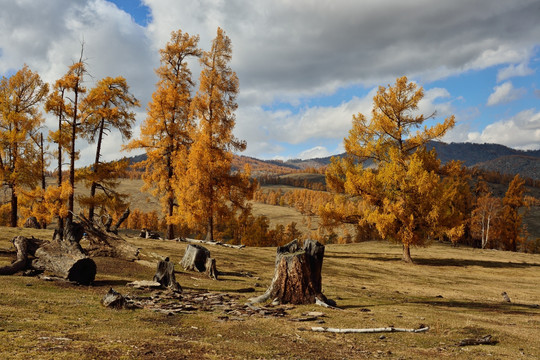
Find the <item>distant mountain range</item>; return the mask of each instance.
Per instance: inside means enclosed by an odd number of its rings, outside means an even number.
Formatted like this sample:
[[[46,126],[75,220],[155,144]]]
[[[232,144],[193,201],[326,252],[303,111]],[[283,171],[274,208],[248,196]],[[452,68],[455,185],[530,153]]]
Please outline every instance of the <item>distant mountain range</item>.
[[[495,171],[505,174],[519,174],[522,176],[540,180],[540,150],[523,151],[510,148],[502,145],[496,144],[452,143],[434,142],[428,144],[428,149],[434,148],[443,163],[453,160],[458,160],[463,162],[466,167],[477,167],[484,170]],[[316,158],[303,160],[299,159],[293,159],[285,161],[273,160],[262,160],[251,157],[243,156],[237,156],[235,160],[235,167],[240,167],[246,163],[250,164],[254,173],[267,172],[275,172],[282,173],[292,170],[300,170],[308,168],[319,168],[329,164],[332,157]],[[130,158],[131,163],[135,163],[145,159],[147,155],[140,155]],[[339,157],[346,155],[343,153],[334,156]]]

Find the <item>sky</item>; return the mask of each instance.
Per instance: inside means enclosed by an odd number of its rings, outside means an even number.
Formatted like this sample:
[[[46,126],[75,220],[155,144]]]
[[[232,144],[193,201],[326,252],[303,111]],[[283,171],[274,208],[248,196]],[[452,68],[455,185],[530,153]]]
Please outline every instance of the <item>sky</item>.
[[[233,56],[230,66],[237,73],[240,83],[235,133],[238,138],[248,141],[245,155],[266,159],[279,159],[323,157],[343,152],[343,141],[351,127],[352,116],[360,112],[370,117],[372,100],[379,86],[387,86],[403,75],[424,88],[425,96],[419,106],[422,113],[437,112],[437,122],[454,113],[457,125],[441,140],[448,142],[497,143],[519,149],[540,149],[540,0],[362,0],[140,0],[0,0],[0,76],[9,77],[25,64],[40,74],[43,80],[52,84],[66,72],[69,65],[78,60],[82,42],[89,74],[87,88],[105,76],[123,76],[142,105],[137,111],[137,123],[133,132],[137,135],[157,80],[154,70],[159,66],[159,50],[169,41],[171,32],[180,29],[184,32],[200,35],[199,47],[208,50],[219,26],[232,40]],[[121,135],[113,132],[104,141],[104,161],[135,154],[120,152]],[[92,162],[96,145],[80,143],[82,166]],[[55,120],[47,115],[45,126],[55,130]],[[194,79],[198,79],[198,63],[191,64]]]

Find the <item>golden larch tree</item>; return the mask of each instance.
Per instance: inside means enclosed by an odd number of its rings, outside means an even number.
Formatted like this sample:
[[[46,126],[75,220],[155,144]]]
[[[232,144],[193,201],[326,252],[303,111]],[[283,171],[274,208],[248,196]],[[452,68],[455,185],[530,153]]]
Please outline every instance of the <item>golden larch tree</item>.
[[[192,98],[191,92],[193,85],[191,73],[188,67],[189,58],[201,56],[201,50],[197,47],[199,37],[190,35],[179,30],[171,34],[171,39],[164,48],[160,50],[161,60],[161,65],[156,71],[159,78],[156,89],[148,106],[148,116],[142,125],[140,138],[133,140],[127,145],[125,149],[142,149],[146,151],[147,158],[138,165],[145,169],[143,176],[145,184],[143,189],[148,190],[152,189],[153,194],[160,197],[163,210],[166,215],[167,229],[166,238],[170,239],[174,238],[174,216],[176,206],[173,185],[179,181],[175,177],[174,166],[182,166],[182,158],[185,163],[192,140],[191,136],[194,128],[194,122],[190,110]],[[181,174],[182,170],[176,173]]]
[[[516,175],[509,185],[506,193],[502,201],[503,205],[501,211],[500,220],[498,223],[498,234],[505,250],[508,250],[516,252],[518,248],[518,244],[525,241],[523,223],[523,213],[520,213],[520,209],[528,205],[524,197],[525,187],[524,188],[525,181],[519,175]]]
[[[439,174],[441,166],[434,150],[427,152],[426,147],[429,141],[442,137],[454,124],[454,116],[449,117],[442,122],[431,127],[420,128],[426,120],[434,115],[426,116],[418,113],[418,104],[424,95],[423,89],[410,81],[405,76],[397,79],[393,86],[380,87],[373,100],[374,104],[370,121],[361,113],[353,116],[353,126],[344,142],[347,156],[342,159],[334,159],[326,172],[328,188],[339,193],[338,197],[352,200],[355,205],[351,207],[343,206],[343,200],[336,200],[340,211],[352,211],[340,214],[340,218],[356,220],[360,225],[372,224],[382,238],[403,244],[403,261],[412,262],[410,255],[410,247],[426,245],[428,241],[445,233],[452,237],[460,236],[459,225],[456,229],[444,226],[447,222],[444,218],[448,204],[440,199],[445,199],[443,182]],[[321,215],[327,216],[332,213],[331,207],[326,207]],[[363,166],[368,161],[374,166]]]
[[[96,152],[93,166],[82,171],[80,175],[90,188],[90,195],[78,198],[81,205],[88,206],[89,221],[93,221],[96,206],[108,208],[118,203],[122,196],[115,190],[118,184],[118,177],[124,174],[129,164],[128,161],[117,161],[106,163],[101,162],[103,138],[115,129],[119,131],[123,140],[131,139],[132,127],[135,121],[135,113],[130,110],[134,107],[139,106],[139,102],[130,92],[126,80],[122,77],[106,77],[98,82],[95,87],[91,89],[81,104],[81,110],[83,111],[82,134],[90,143],[96,143]],[[96,190],[101,189],[100,196],[96,196]]]
[[[40,111],[40,105],[46,98],[48,91],[48,85],[43,82],[38,74],[33,72],[25,65],[24,67],[8,79],[3,77],[0,83],[0,182],[9,189],[11,198],[10,226],[16,227],[18,218],[18,195],[25,188],[35,187],[40,177],[39,154],[35,139],[39,128],[44,121]]]
[[[245,199],[252,198],[255,184],[249,179],[249,167],[246,167],[244,172],[232,171],[233,152],[245,150],[246,143],[236,138],[233,134],[235,123],[236,98],[238,91],[238,78],[229,66],[232,54],[231,42],[222,29],[218,28],[216,38],[213,40],[211,50],[203,53],[200,59],[202,69],[199,80],[199,89],[193,100],[192,111],[198,123],[188,158],[187,172],[183,182],[178,184],[179,204],[184,208],[182,212],[187,217],[191,226],[206,225],[206,240],[214,240],[215,219],[223,218],[225,213],[233,217],[236,209],[246,209],[248,205]],[[174,168],[180,172],[184,171],[181,156],[175,159],[181,163]]]

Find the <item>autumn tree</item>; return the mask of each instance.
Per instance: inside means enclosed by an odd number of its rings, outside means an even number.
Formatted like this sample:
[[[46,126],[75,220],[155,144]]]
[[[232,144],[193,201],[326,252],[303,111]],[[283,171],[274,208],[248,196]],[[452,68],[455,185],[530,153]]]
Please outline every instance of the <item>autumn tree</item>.
[[[197,46],[199,37],[190,35],[179,30],[172,33],[170,42],[160,51],[161,59],[161,65],[156,71],[159,78],[156,89],[148,106],[148,116],[142,125],[140,138],[132,141],[127,145],[126,149],[142,149],[146,150],[147,158],[138,165],[145,169],[143,176],[145,190],[152,189],[153,194],[160,197],[163,210],[166,215],[167,227],[166,237],[170,239],[174,238],[175,192],[172,185],[178,182],[177,176],[184,176],[188,151],[192,141],[192,134],[194,127],[194,122],[190,110],[192,99],[191,91],[193,86],[191,72],[188,67],[188,58],[199,57],[201,53]]]
[[[193,225],[202,223],[206,225],[206,240],[213,240],[214,236],[215,219],[228,212],[233,217],[235,209],[248,207],[246,199],[252,198],[255,185],[249,178],[249,170],[242,172],[232,172],[233,151],[243,151],[246,147],[246,143],[236,138],[233,134],[235,123],[236,98],[238,91],[238,78],[229,66],[232,54],[231,42],[222,29],[218,28],[216,38],[213,40],[211,50],[203,52],[200,62],[202,68],[199,80],[199,89],[193,100],[192,113],[199,122],[189,154],[187,172],[183,183],[179,183],[178,191],[179,203],[185,207],[184,212]],[[185,170],[181,164],[175,167],[177,173]],[[175,159],[182,162],[182,156]]]
[[[480,245],[482,249],[488,247],[495,247],[496,244],[491,244],[489,240],[493,238],[493,232],[501,207],[501,201],[499,198],[493,197],[491,193],[487,192],[478,197],[475,207],[471,214],[471,227],[474,235],[480,237]]]
[[[117,178],[124,173],[129,164],[127,160],[105,163],[101,161],[103,138],[115,129],[119,131],[123,140],[130,139],[132,133],[131,129],[135,121],[135,113],[130,111],[132,107],[139,106],[138,100],[130,93],[126,80],[122,77],[106,77],[98,82],[90,91],[81,104],[84,120],[82,124],[83,129],[82,136],[92,143],[96,142],[96,151],[94,163],[92,167],[81,172],[81,176],[90,188],[90,193],[88,197],[82,197],[78,200],[89,208],[89,220],[93,222],[95,209],[97,205],[105,206],[110,203],[109,208],[120,200],[120,195],[115,190],[118,184]],[[96,196],[96,189],[101,189],[101,196]]]
[[[373,225],[382,238],[403,244],[403,261],[412,262],[410,255],[410,246],[421,246],[444,233],[454,236],[459,235],[459,229],[445,227],[440,219],[448,205],[440,201],[443,197],[444,188],[440,174],[440,163],[434,150],[427,152],[426,145],[429,141],[442,137],[454,124],[454,116],[449,117],[443,122],[428,128],[419,129],[426,120],[434,115],[426,116],[418,113],[418,104],[424,95],[423,89],[410,81],[405,77],[397,78],[395,85],[386,87],[380,87],[373,99],[374,104],[370,121],[361,113],[353,116],[353,126],[344,142],[347,155],[344,159],[334,159],[326,173],[327,183],[332,190],[339,193],[338,197],[352,198],[356,205],[352,207],[352,213],[341,215],[345,218],[354,219],[359,223],[368,223]],[[363,166],[366,161],[372,162],[374,167]]]
[[[503,205],[501,211],[499,226],[499,235],[505,249],[506,250],[517,251],[517,245],[524,240],[523,234],[523,214],[519,212],[521,208],[527,205],[524,195],[524,180],[518,175],[516,175],[509,185],[508,189],[502,201]]]
[[[25,187],[34,187],[40,177],[39,154],[34,138],[43,121],[39,108],[40,103],[45,100],[48,92],[48,85],[43,82],[38,74],[33,72],[25,65],[22,69],[8,79],[3,76],[0,85],[0,182],[9,189],[11,198],[10,226],[16,227],[18,216],[18,200],[19,192]]]
[[[84,48],[81,48],[81,52],[79,60],[70,66],[66,74],[55,83],[54,91],[49,98],[46,107],[47,110],[57,116],[59,124],[57,132],[50,135],[58,144],[58,155],[59,162],[58,171],[59,175],[58,182],[58,188],[65,187],[62,191],[65,195],[67,189],[62,180],[61,170],[62,160],[62,152],[66,149],[69,156],[69,176],[68,183],[71,190],[68,196],[67,209],[67,213],[66,217],[69,223],[72,221],[74,206],[75,170],[75,162],[78,157],[78,152],[76,149],[76,140],[80,131],[81,119],[79,108],[81,102],[84,98],[86,90],[83,84],[86,71],[86,66],[83,60],[83,52]],[[62,229],[62,220],[57,228]]]

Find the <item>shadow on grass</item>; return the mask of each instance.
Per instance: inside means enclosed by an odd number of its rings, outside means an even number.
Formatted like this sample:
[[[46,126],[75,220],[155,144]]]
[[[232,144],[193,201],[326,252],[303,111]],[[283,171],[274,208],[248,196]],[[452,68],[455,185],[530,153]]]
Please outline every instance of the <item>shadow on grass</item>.
[[[119,287],[120,286],[125,286],[129,283],[133,281],[134,280],[97,280],[92,283],[96,287],[111,287],[115,286]]]
[[[433,300],[424,300],[412,301],[409,303],[419,304],[423,304],[432,306],[454,308],[495,312],[509,314],[530,314],[526,309],[532,309],[540,311],[539,305],[535,304],[506,303],[504,303],[470,302],[472,301],[442,300],[435,299]]]
[[[488,268],[519,268],[540,267],[540,264],[536,263],[522,263],[498,261],[468,259],[462,259],[448,258],[444,259],[423,258],[413,257],[413,261],[416,265],[427,266],[454,266],[458,267],[467,266],[478,266]],[[401,257],[382,257],[364,257],[367,259],[376,261],[395,262],[402,262]]]

